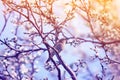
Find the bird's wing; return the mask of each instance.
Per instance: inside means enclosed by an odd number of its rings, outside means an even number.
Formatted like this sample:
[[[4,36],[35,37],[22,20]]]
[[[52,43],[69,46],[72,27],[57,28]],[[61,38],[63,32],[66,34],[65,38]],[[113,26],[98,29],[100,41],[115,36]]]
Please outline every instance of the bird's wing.
[[[61,43],[57,43],[59,44],[55,45],[55,49],[59,52],[63,51],[62,50],[62,44]]]

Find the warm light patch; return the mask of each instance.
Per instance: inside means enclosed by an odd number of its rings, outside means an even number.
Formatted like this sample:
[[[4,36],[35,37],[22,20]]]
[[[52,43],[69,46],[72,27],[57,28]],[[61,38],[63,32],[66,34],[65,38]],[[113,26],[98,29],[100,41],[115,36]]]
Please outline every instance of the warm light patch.
[[[72,6],[68,5],[66,5],[65,8],[65,13],[67,13],[72,10]]]
[[[21,2],[28,1],[30,3],[35,3],[36,1],[40,1],[38,0],[21,0]]]
[[[114,3],[114,4],[116,7],[117,12],[118,16],[119,20],[120,18],[119,14],[120,12],[120,3],[119,5],[120,1],[120,0],[115,0]]]

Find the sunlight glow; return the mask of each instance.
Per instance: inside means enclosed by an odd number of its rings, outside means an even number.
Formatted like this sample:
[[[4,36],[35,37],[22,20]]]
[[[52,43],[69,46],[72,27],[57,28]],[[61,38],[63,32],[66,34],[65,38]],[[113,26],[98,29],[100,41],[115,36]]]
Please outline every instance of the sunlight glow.
[[[115,7],[116,5],[117,13],[120,20],[120,14],[119,16],[120,10],[120,3],[119,5],[120,1],[120,0],[115,0],[113,4],[114,4]]]
[[[65,13],[67,13],[72,10],[72,6],[68,5],[66,5],[65,7],[65,11],[64,9]]]
[[[27,0],[29,3],[35,3],[35,1],[40,1],[38,0]],[[21,2],[26,1],[26,0],[21,0]]]

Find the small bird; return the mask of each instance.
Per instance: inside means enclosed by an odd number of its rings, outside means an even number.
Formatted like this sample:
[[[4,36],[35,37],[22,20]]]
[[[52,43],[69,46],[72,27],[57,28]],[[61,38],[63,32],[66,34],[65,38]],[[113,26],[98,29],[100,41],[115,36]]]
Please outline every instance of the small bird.
[[[56,50],[55,52],[55,50],[50,48],[50,54],[51,56],[50,55],[46,62],[47,63],[51,60],[50,57],[52,57],[56,54],[56,52],[57,51],[59,53],[63,50],[66,43],[66,40],[65,39],[61,39],[57,42],[55,42],[57,43],[53,46]]]

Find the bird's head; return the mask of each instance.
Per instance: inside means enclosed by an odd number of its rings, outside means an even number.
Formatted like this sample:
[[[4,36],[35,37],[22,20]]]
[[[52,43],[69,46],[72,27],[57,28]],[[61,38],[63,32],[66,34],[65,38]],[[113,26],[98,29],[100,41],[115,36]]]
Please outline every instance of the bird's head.
[[[59,42],[65,44],[66,43],[66,39],[60,39]]]

